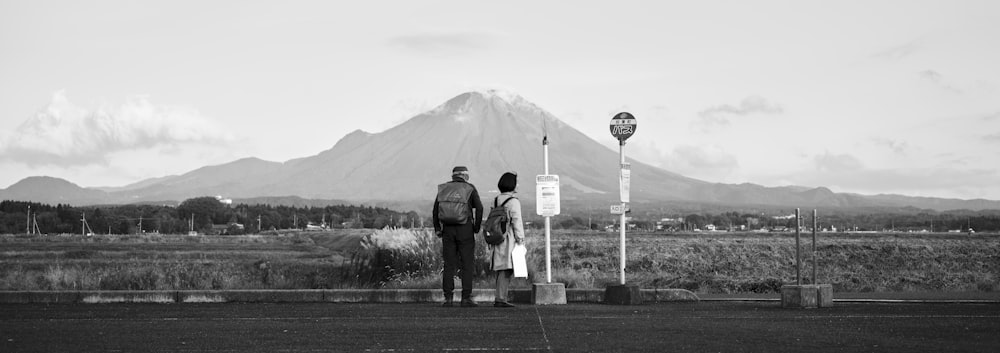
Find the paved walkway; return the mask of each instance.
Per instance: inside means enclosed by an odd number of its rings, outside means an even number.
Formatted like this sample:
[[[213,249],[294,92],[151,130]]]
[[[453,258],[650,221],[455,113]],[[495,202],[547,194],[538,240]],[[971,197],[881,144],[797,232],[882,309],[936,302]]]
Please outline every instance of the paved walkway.
[[[777,302],[698,302],[619,306],[596,304],[575,304],[551,306],[520,305],[515,308],[444,308],[431,304],[229,303],[195,304],[0,304],[0,352],[113,351],[209,351],[276,352],[352,351],[383,352],[436,351],[616,351],[767,352],[782,351],[839,352],[871,351],[934,352],[948,351],[993,352],[1000,350],[1000,304],[889,304],[849,303],[821,309],[782,309]]]

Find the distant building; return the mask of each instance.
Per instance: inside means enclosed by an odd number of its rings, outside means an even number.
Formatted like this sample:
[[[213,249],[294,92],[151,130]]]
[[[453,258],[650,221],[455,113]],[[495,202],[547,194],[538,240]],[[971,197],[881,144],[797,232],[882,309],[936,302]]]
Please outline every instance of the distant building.
[[[221,203],[222,203],[228,206],[231,206],[233,202],[232,199],[223,198],[223,196],[219,195],[218,194],[215,198]]]

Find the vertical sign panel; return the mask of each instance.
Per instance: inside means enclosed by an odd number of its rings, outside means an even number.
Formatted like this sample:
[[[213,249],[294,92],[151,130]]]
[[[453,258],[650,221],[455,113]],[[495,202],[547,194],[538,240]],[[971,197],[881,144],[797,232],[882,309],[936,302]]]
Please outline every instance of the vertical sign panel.
[[[629,203],[630,195],[630,164],[626,163],[621,165],[619,182],[620,180],[620,192],[621,202]]]
[[[536,175],[536,213],[542,216],[549,217],[560,214],[559,176],[558,175]]]

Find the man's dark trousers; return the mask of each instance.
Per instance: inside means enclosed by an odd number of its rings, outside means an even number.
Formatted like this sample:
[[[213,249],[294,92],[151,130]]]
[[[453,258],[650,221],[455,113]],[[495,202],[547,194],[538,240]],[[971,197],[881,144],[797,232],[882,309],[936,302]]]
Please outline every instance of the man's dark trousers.
[[[471,299],[473,282],[475,239],[473,224],[470,222],[463,225],[445,225],[442,230],[442,235],[444,267],[442,282],[442,288],[447,301],[451,299],[455,288],[454,279],[456,268],[460,266],[461,270],[462,292],[462,299]]]

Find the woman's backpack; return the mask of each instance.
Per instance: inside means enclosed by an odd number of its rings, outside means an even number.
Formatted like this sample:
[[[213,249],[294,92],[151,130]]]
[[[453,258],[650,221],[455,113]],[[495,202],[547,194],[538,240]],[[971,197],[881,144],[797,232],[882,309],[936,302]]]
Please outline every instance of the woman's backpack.
[[[484,238],[487,244],[492,245],[498,245],[504,242],[510,219],[509,215],[505,208],[505,204],[516,197],[510,197],[498,206],[497,205],[497,198],[494,199],[494,207],[492,207],[484,225]]]

